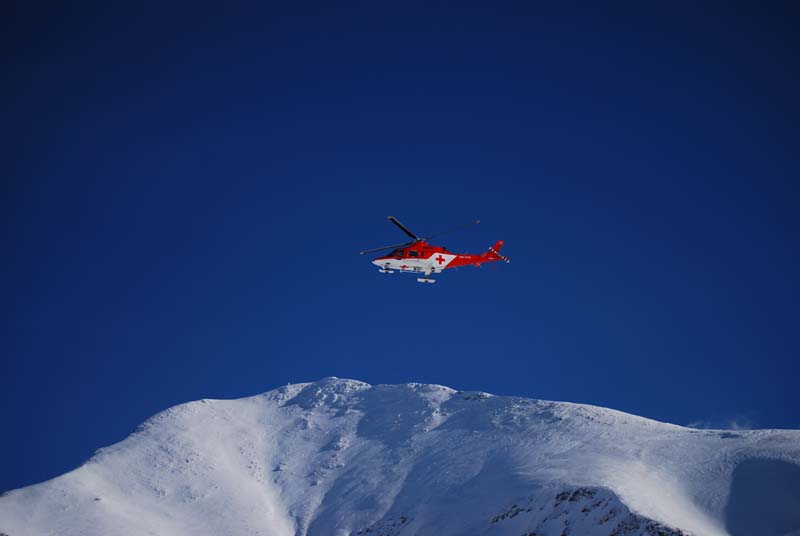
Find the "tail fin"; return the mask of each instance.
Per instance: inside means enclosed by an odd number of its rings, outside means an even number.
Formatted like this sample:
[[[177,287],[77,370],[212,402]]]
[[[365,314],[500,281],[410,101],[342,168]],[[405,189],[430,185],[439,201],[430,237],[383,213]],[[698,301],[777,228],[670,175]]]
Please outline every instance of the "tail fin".
[[[503,260],[509,263],[509,259],[499,253],[500,248],[503,246],[504,242],[503,240],[498,240],[487,252],[483,253],[483,257],[489,260]]]
[[[481,257],[488,260],[495,261],[503,260],[505,261],[509,260],[501,255],[500,254],[500,248],[503,247],[503,240],[499,240],[487,251],[481,253]]]

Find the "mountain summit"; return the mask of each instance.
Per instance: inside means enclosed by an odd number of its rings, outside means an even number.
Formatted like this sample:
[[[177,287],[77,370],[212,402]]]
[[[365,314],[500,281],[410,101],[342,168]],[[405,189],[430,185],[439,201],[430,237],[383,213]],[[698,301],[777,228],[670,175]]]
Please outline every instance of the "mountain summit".
[[[800,535],[800,430],[721,431],[686,428],[594,406],[458,391],[435,384],[374,385],[331,377],[313,383],[290,385],[253,397],[236,400],[203,400],[176,406],[152,417],[121,443],[99,450],[85,465],[55,479],[7,493],[0,497],[0,532],[9,536],[45,535],[162,535],[363,536],[460,535],[559,536]]]

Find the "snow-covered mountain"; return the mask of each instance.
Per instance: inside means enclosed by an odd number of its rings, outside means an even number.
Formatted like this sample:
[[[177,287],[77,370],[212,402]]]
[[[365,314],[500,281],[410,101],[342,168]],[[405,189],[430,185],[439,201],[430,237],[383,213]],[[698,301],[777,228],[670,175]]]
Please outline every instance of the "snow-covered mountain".
[[[596,536],[685,535],[800,535],[800,431],[775,430],[727,431],[685,428],[593,406],[456,391],[443,386],[417,384],[372,386],[358,381],[329,378],[313,383],[290,385],[257,396],[236,400],[203,400],[173,407],[151,418],[126,440],[100,451],[82,467],[52,480],[0,496],[0,532],[9,536],[74,535],[266,535],[399,536],[422,535]]]

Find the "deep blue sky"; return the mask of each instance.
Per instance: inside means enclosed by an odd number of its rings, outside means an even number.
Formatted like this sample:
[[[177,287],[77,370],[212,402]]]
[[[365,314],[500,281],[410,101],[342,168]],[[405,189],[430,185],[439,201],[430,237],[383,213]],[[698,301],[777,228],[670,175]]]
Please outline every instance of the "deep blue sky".
[[[8,7],[2,19],[3,83],[2,308],[0,490],[54,477],[86,460],[95,449],[121,440],[148,416],[173,404],[206,397],[234,398],[332,375],[376,383],[435,382],[461,389],[597,404],[679,424],[800,427],[797,402],[800,125],[797,12],[781,5],[737,11],[727,5],[643,7],[642,2],[555,10],[529,1],[478,7],[377,2],[342,6],[255,3],[251,8],[187,5],[179,9],[131,7]],[[385,218],[390,213],[422,235],[480,218],[482,225],[440,241],[454,251],[480,252],[501,237],[512,264],[444,273],[434,285],[420,285],[409,275],[382,276],[358,251],[405,239]]]

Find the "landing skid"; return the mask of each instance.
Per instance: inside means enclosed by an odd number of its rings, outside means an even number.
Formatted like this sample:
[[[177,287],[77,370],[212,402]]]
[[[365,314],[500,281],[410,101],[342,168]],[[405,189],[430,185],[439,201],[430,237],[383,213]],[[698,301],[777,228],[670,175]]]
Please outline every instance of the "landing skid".
[[[393,270],[385,269],[379,269],[379,272],[382,273],[393,274],[394,272]]]
[[[435,281],[434,279],[424,278],[417,278],[417,281],[421,283],[435,283]]]

